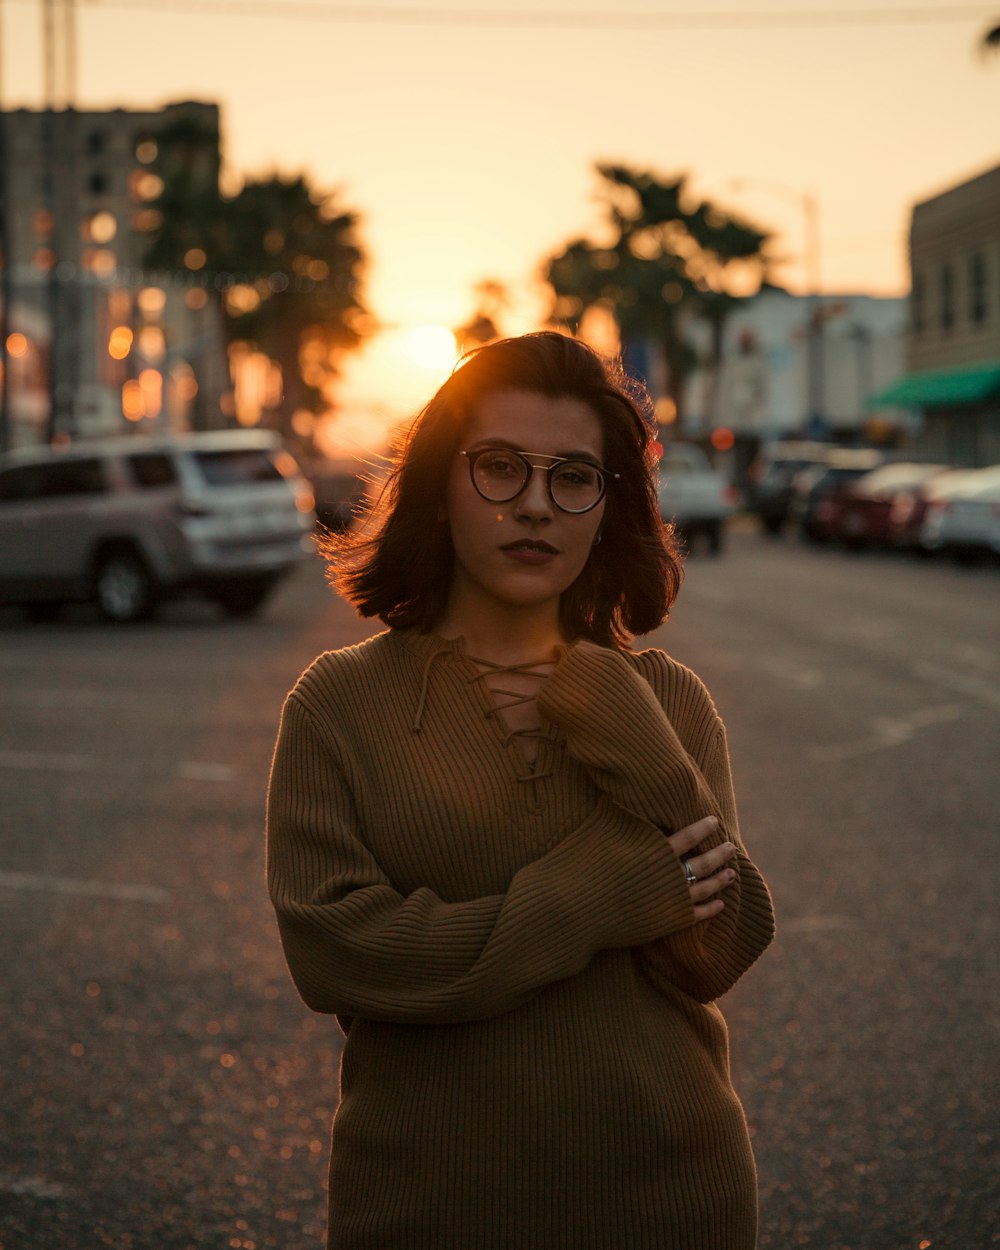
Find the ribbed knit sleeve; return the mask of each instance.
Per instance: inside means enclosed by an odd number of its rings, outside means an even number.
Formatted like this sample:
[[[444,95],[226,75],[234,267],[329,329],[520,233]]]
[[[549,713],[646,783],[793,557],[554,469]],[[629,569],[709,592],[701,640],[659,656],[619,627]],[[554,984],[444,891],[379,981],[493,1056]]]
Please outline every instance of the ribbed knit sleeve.
[[[723,726],[708,693],[695,675],[655,650],[632,657],[582,641],[567,649],[539,698],[540,709],[564,733],[568,751],[586,766],[601,789],[618,806],[671,832],[711,814],[719,819],[718,829],[698,848],[700,852],[729,840],[738,847],[736,880],[720,893],[726,906],[717,916],[664,936],[641,953],[651,979],[669,983],[704,1003],[726,992],[769,944],[774,933],[773,912],[768,889],[741,842]],[[674,857],[675,874],[683,879],[681,863]]]
[[[293,691],[284,708],[268,793],[267,876],[287,961],[301,997],[314,1010],[348,1016],[408,1023],[443,1023],[484,1019],[513,1009],[549,984],[580,972],[599,950],[641,945],[690,922],[691,903],[673,855],[655,824],[603,796],[586,819],[540,858],[518,870],[503,894],[449,903],[427,888],[400,893],[367,848],[359,829],[352,796],[332,745]],[[398,820],[412,820],[405,795],[400,793]],[[409,835],[419,840],[422,830],[413,827]]]

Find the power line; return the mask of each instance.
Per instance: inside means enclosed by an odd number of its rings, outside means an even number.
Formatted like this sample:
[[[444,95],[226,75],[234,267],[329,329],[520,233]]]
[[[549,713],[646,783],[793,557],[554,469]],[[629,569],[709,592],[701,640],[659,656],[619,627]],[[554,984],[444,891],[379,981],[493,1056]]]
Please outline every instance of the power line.
[[[786,9],[736,10],[623,11],[470,9],[304,2],[297,0],[143,0],[82,0],[82,9],[111,9],[179,11],[244,18],[253,17],[392,25],[624,30],[661,29],[717,29],[852,27],[944,23],[996,17],[997,5],[929,5],[892,8],[849,9],[837,8],[796,11]],[[34,3],[38,0],[14,0],[18,3]]]

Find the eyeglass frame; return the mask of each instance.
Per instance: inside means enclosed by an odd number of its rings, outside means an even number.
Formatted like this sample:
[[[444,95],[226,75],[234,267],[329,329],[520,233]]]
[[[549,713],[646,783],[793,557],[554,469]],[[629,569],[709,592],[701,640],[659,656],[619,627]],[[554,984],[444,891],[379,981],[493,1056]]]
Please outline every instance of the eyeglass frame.
[[[478,448],[474,450],[460,450],[459,455],[465,457],[468,463],[471,483],[479,496],[490,503],[510,503],[517,499],[529,486],[536,470],[544,470],[546,488],[550,501],[560,512],[575,516],[584,515],[594,509],[606,496],[609,481],[619,481],[621,476],[590,460],[579,457],[562,457],[530,452],[521,452],[506,446],[497,445]],[[476,462],[481,455],[500,451],[519,458],[527,468],[528,472],[522,485],[509,498],[497,500],[486,496],[476,482],[475,469]],[[551,478],[552,472],[562,464],[583,464],[596,471],[600,477],[601,490],[596,500],[586,507],[578,510],[565,508],[553,496]],[[532,463],[528,458],[550,461],[548,465]]]

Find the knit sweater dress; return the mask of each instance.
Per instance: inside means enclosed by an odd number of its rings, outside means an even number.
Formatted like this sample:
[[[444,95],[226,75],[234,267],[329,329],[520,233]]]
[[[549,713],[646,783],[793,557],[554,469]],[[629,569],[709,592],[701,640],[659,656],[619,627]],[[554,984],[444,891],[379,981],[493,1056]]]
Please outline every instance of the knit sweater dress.
[[[661,651],[619,652],[581,641],[565,648],[537,698],[543,726],[534,767],[498,713],[498,704],[461,640],[393,629],[354,647],[324,654],[301,676],[283,710],[268,796],[268,880],[289,968],[306,1005],[337,1016],[346,1036],[330,1166],[329,1250],[752,1250],[756,1232],[756,1176],[745,1120],[730,1080],[726,1026],[713,1000],[727,990],[766,947],[774,932],[769,894],[739,839],[724,728],[700,679]],[[729,840],[741,848],[721,914],[695,926],[682,866],[663,835],[710,813],[721,821],[711,844]]]

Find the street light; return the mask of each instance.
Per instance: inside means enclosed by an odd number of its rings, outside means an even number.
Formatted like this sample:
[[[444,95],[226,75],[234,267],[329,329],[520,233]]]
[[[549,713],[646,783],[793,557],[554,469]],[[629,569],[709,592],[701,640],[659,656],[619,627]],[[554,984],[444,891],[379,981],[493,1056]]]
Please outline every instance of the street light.
[[[794,189],[778,181],[753,177],[730,179],[725,186],[734,191],[758,188],[796,204],[803,211],[804,231],[803,265],[808,306],[807,329],[807,423],[821,429],[825,424],[823,397],[824,391],[822,334],[822,319],[819,314],[819,291],[821,280],[821,268],[818,197],[813,193]]]

